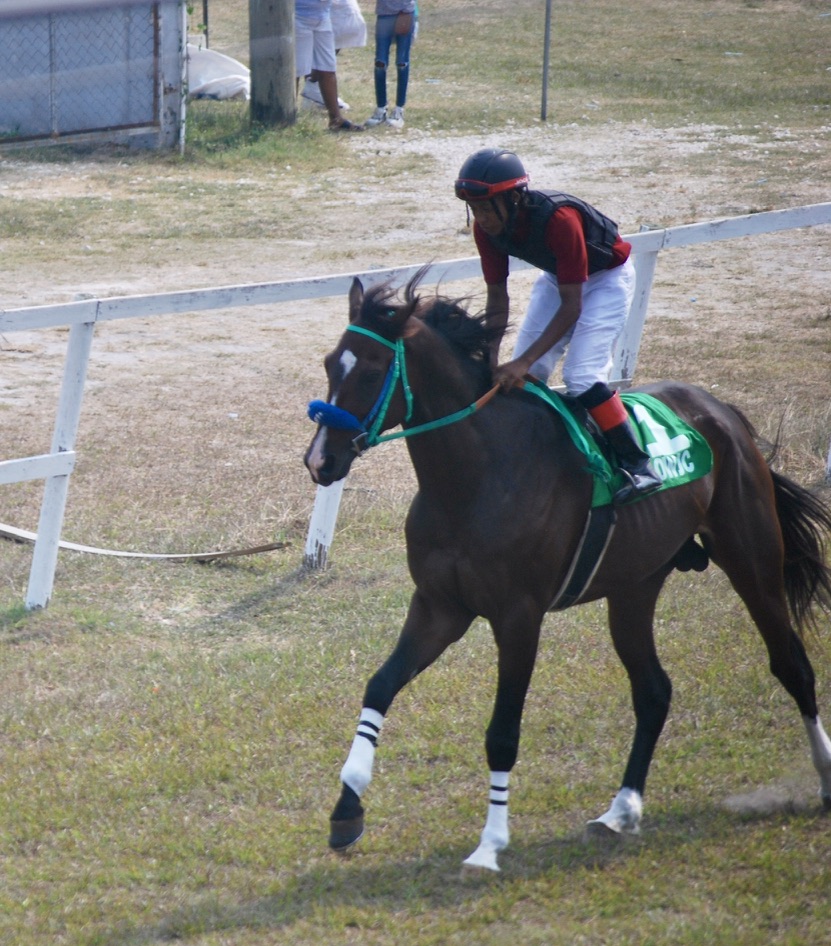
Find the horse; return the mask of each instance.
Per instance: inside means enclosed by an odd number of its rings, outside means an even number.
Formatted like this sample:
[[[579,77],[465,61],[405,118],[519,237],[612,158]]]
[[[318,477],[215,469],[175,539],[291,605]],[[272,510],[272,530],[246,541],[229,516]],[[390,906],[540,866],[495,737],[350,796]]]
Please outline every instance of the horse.
[[[489,350],[494,336],[483,315],[470,315],[459,301],[436,296],[423,301],[417,292],[419,273],[401,292],[386,284],[365,290],[357,278],[349,291],[349,326],[324,363],[329,385],[327,401],[312,402],[308,413],[319,424],[304,459],[314,483],[327,486],[346,476],[354,459],[378,441],[404,435],[418,482],[405,525],[408,565],[415,587],[397,644],[366,686],[356,733],[341,773],[340,795],[330,818],[330,848],[343,852],[363,836],[365,821],[362,798],[370,781],[379,735],[393,699],[405,685],[429,667],[480,616],[490,623],[499,654],[496,696],[485,742],[490,784],[486,816],[478,847],[464,862],[467,868],[499,872],[498,855],[508,847],[509,776],[517,758],[523,709],[537,653],[542,621],[567,575],[580,540],[592,492],[592,476],[558,412],[525,391],[501,392],[492,386]],[[818,627],[817,613],[831,611],[831,570],[824,555],[831,511],[816,495],[777,472],[762,453],[755,430],[740,410],[687,383],[664,381],[641,388],[671,408],[706,439],[714,457],[710,472],[698,479],[616,508],[617,521],[604,556],[576,604],[606,598],[612,643],[628,675],[635,718],[634,736],[620,786],[608,810],[585,825],[586,834],[616,838],[639,833],[647,773],[670,707],[672,684],[658,657],[652,629],[656,603],[667,577],[677,567],[702,569],[710,560],[723,570],[747,608],[768,650],[770,670],[796,703],[804,723],[825,809],[831,809],[831,743],[818,714],[814,672],[804,644],[805,632]]]

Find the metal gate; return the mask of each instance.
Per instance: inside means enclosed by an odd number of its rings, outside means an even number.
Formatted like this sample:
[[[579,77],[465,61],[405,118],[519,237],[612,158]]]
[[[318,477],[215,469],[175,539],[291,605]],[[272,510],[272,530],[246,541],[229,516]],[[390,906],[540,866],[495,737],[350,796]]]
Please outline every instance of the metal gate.
[[[159,139],[164,110],[160,99],[165,82],[161,38],[164,16],[159,12],[164,3],[142,1],[125,3],[113,0],[113,5],[83,10],[71,8],[13,18],[0,18],[0,143],[60,141],[115,132],[130,136],[148,132]]]

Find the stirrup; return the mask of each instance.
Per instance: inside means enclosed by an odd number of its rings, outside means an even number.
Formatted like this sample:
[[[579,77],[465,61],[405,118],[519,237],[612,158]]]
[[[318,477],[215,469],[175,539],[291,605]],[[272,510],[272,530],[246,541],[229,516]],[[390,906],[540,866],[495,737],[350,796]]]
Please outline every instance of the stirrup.
[[[621,505],[638,498],[644,497],[660,489],[662,485],[662,481],[648,470],[643,473],[636,472],[634,473],[620,466],[619,471],[627,481],[614,495],[612,504]]]

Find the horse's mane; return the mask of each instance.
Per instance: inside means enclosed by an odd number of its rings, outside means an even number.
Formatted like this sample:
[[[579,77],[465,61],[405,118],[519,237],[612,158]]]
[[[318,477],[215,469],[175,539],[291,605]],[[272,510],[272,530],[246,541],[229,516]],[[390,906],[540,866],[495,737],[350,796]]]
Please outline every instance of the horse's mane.
[[[489,385],[491,381],[490,346],[492,341],[501,334],[501,329],[487,326],[485,313],[472,315],[466,310],[464,298],[448,298],[437,294],[425,300],[415,293],[421,274],[419,273],[406,285],[404,305],[397,304],[397,291],[387,283],[367,289],[361,308],[361,322],[373,327],[384,336],[389,336],[389,314],[409,307],[410,313],[402,333],[406,337],[411,319],[417,319],[441,336],[448,344],[457,360],[473,374],[481,385]]]

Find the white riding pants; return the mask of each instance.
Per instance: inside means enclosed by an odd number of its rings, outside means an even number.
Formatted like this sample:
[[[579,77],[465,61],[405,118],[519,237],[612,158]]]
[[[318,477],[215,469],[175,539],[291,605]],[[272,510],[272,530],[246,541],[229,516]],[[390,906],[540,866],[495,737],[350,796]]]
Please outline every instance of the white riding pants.
[[[614,348],[624,326],[634,294],[635,274],[631,257],[623,265],[593,274],[583,285],[581,315],[569,332],[531,367],[530,374],[546,383],[565,352],[562,374],[567,393],[575,396],[587,390],[596,382],[608,382],[613,364]],[[516,340],[513,357],[518,357],[540,336],[558,310],[561,303],[556,277],[543,271],[533,285],[527,311]]]

